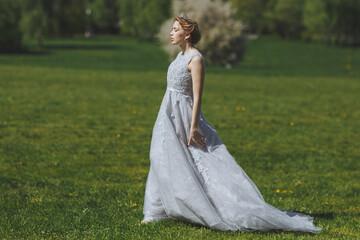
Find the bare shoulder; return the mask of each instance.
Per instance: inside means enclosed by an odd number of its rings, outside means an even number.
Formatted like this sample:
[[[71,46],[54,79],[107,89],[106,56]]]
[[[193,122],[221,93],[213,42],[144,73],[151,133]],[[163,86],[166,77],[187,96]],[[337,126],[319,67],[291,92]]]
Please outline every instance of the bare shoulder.
[[[197,56],[193,56],[189,63],[188,68],[190,70],[195,67],[199,67],[201,68],[203,64],[202,63],[202,58],[200,56],[196,55]]]
[[[191,60],[190,63],[201,64],[202,64],[202,54],[199,52],[201,51],[196,50],[194,51],[193,52],[193,53],[197,53],[201,55],[195,55],[194,55]]]
[[[203,71],[205,66],[204,67],[204,63],[202,57],[198,55],[194,55],[196,56],[193,56],[188,66],[188,70],[190,71],[195,70]]]
[[[193,56],[190,62],[190,63],[201,64],[202,62],[202,57],[198,55],[194,55],[196,56]]]
[[[196,55],[193,57],[198,57],[202,56],[201,52],[197,50],[194,50],[193,54],[194,53],[199,53],[201,55]]]

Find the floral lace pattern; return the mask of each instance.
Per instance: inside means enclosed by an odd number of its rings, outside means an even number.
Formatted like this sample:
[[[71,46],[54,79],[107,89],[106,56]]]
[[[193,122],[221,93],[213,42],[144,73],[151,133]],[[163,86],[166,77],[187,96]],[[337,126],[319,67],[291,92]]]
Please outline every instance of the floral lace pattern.
[[[187,68],[189,63],[193,56],[198,55],[202,57],[203,58],[201,54],[197,52],[189,53],[184,55],[181,51],[177,56],[175,60],[171,63],[168,69],[167,76],[167,88],[170,90],[178,92],[187,95],[192,95],[192,88],[191,73]]]
[[[205,166],[201,158],[201,156],[199,152],[201,150],[194,150],[191,146],[189,149],[192,154],[194,161],[195,164],[198,170],[202,176],[204,180],[205,184],[209,184],[209,180],[210,180],[208,173],[208,168],[206,167]]]

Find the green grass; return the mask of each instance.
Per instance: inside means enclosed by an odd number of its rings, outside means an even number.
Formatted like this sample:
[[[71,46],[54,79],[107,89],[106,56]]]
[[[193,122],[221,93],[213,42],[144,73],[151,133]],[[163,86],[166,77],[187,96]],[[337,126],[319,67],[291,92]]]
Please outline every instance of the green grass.
[[[143,217],[142,212],[146,179],[149,168],[149,150],[152,130],[166,86],[167,57],[156,43],[138,42],[132,39],[103,36],[91,40],[79,39],[47,40],[43,51],[34,51],[18,55],[0,55],[0,239],[7,239],[100,239],[359,239],[360,189],[360,49],[342,48],[264,37],[251,42],[244,61],[229,69],[207,65],[202,109],[206,118],[217,130],[220,136],[240,165],[256,184],[267,202],[278,208],[304,212],[315,217],[315,226],[323,226],[323,231],[317,235],[306,233],[277,231],[248,233],[236,232],[221,232],[180,222],[165,221],[138,226]]]

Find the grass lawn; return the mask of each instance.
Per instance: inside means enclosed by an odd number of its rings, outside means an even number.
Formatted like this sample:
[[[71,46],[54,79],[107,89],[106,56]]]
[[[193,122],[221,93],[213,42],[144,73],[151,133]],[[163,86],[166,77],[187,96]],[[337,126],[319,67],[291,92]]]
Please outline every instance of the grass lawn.
[[[205,117],[217,130],[221,138],[240,165],[256,184],[267,202],[278,208],[304,212],[314,217],[316,226],[323,227],[323,231],[316,235],[310,233],[277,231],[248,233],[238,232],[221,232],[181,222],[163,221],[141,226],[145,185],[149,167],[149,151],[152,130],[166,86],[166,72],[169,62],[168,58],[156,43],[142,43],[133,39],[103,36],[88,40],[80,38],[45,41],[45,48],[41,51],[35,50],[25,54],[0,55],[0,239],[242,239],[360,239],[360,49],[332,47],[298,41],[287,41],[265,36],[251,42],[244,61],[229,69],[207,65],[202,107]]]

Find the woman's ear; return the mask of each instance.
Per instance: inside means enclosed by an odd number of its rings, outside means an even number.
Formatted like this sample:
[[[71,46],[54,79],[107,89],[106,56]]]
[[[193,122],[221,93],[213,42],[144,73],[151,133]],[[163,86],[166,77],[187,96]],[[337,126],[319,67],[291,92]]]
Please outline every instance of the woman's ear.
[[[185,40],[189,40],[190,38],[190,33],[189,33],[185,35]]]

